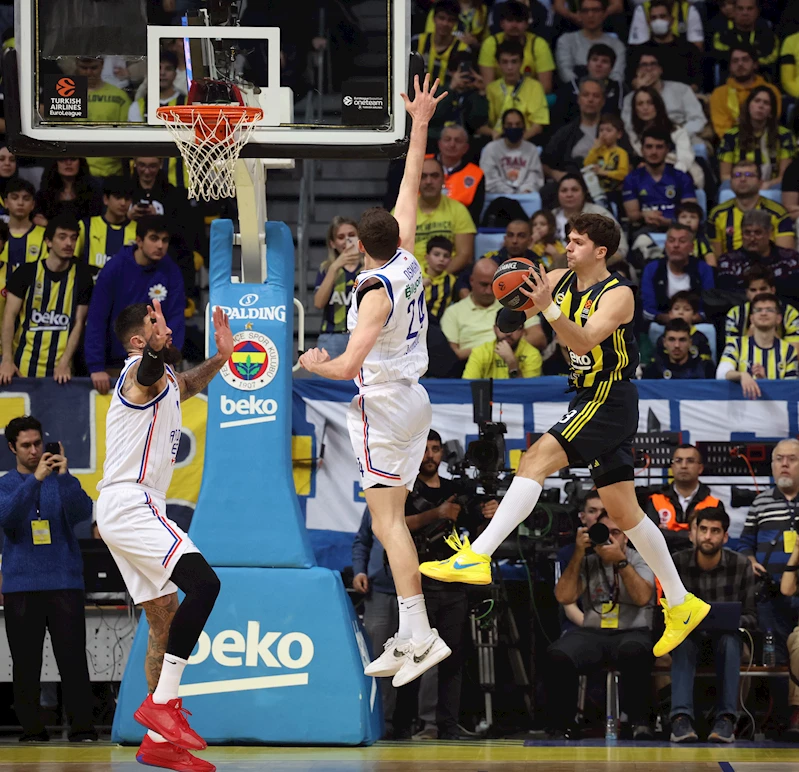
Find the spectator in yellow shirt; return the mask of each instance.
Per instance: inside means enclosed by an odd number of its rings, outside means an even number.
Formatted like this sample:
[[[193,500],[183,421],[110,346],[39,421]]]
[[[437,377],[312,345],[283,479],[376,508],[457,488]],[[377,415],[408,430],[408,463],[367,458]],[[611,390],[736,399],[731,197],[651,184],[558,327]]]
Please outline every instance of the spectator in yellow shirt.
[[[510,333],[502,333],[495,323],[494,332],[496,340],[486,342],[472,349],[464,369],[463,378],[471,379],[480,378],[506,379],[511,378],[531,378],[541,376],[542,360],[540,352],[524,339],[524,330],[520,329]]]
[[[432,157],[424,160],[417,210],[417,224],[414,251],[415,256],[424,270],[426,266],[427,242],[435,236],[442,236],[450,240],[454,246],[449,271],[454,274],[473,262],[474,256],[474,237],[476,230],[474,222],[467,208],[459,202],[442,194],[444,177],[442,164]]]
[[[781,98],[779,90],[764,79],[758,72],[759,65],[756,51],[747,43],[735,43],[731,48],[729,54],[729,66],[730,76],[725,83],[714,89],[710,97],[710,116],[714,131],[719,139],[739,123],[741,111],[751,91],[758,86],[766,86],[775,93],[777,100],[777,113],[781,112]]]
[[[551,93],[553,88],[553,75],[555,68],[555,63],[550,46],[545,39],[529,31],[530,8],[516,0],[508,0],[496,6],[496,14],[502,31],[485,39],[480,49],[478,63],[483,81],[486,85],[500,77],[496,59],[498,46],[505,40],[516,40],[523,48],[522,72],[539,81],[545,93]]]
[[[496,53],[497,61],[501,74],[501,78],[493,81],[486,86],[486,95],[489,105],[489,124],[492,128],[492,135],[495,140],[503,135],[502,117],[507,110],[515,109],[523,114],[526,127],[523,136],[523,140],[529,140],[543,131],[545,126],[549,126],[550,116],[546,96],[540,83],[536,80],[525,76],[522,72],[523,49],[516,40],[506,40],[497,47]]]
[[[618,193],[621,189],[622,182],[629,172],[629,156],[626,150],[618,145],[624,134],[624,125],[622,120],[618,115],[610,114],[603,114],[600,119],[597,139],[592,148],[584,160],[584,166],[591,166],[600,179],[600,183],[605,193]]]
[[[123,90],[102,80],[102,72],[104,61],[102,57],[82,57],[77,59],[77,74],[88,78],[88,99],[87,116],[89,123],[127,123],[131,100]],[[90,157],[88,161],[91,174],[96,177],[121,176],[123,173],[122,158]]]

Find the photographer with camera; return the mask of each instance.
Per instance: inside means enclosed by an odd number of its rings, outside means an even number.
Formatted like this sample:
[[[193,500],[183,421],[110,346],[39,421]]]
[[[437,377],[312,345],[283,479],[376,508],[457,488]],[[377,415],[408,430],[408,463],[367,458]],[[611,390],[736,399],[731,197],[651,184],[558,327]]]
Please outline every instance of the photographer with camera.
[[[578,512],[578,518],[583,528],[590,530],[596,522],[607,514],[596,489],[592,489],[585,496],[580,504]],[[579,602],[562,606],[566,620],[561,624],[561,631],[565,632],[574,626],[582,627],[584,616]],[[557,554],[560,574],[562,574],[573,557],[576,546],[576,541],[560,548]]]
[[[463,646],[468,610],[466,585],[457,583],[445,584],[423,577],[422,584],[430,623],[452,651],[452,655],[437,665],[437,686],[432,673],[399,689],[394,717],[395,739],[408,736],[419,705],[419,716],[424,719],[434,714],[438,740],[462,739],[458,729],[462,675]],[[430,430],[425,453],[414,488],[406,501],[406,522],[416,545],[420,561],[441,559],[450,551],[444,541],[459,521],[474,509],[466,498],[460,482],[440,477],[438,471],[443,458],[443,446],[439,432]],[[497,501],[479,502],[480,516],[489,520],[497,509]]]
[[[558,685],[551,692],[555,726],[566,730],[575,712],[578,675],[606,668],[619,670],[622,706],[629,716],[634,739],[651,739],[653,735],[648,724],[650,681],[649,676],[653,660],[652,637],[654,574],[635,550],[629,549],[627,535],[604,513],[591,529],[579,528],[573,555],[555,588],[555,598],[565,606],[581,601],[584,615],[583,626],[569,631],[548,648],[553,667],[551,683]]]
[[[0,522],[5,538],[2,569],[6,633],[13,662],[13,688],[15,709],[23,731],[20,741],[45,741],[49,738],[39,712],[40,684],[45,633],[48,629],[62,684],[64,702],[70,725],[69,741],[77,742],[97,740],[97,734],[92,723],[92,696],[86,657],[83,567],[78,541],[73,532],[74,525],[92,518],[92,501],[69,471],[62,443],[43,443],[41,422],[31,416],[22,416],[9,422],[4,433],[10,450],[16,457],[16,467],[0,478]]]
[[[739,551],[749,559],[758,582],[757,603],[758,622],[761,633],[772,630],[777,664],[784,665],[788,662],[787,640],[797,622],[797,612],[799,608],[799,597],[786,597],[780,591],[780,580],[797,541],[796,529],[799,512],[799,440],[793,438],[780,441],[775,447],[772,456],[772,474],[776,485],[760,493],[755,499],[747,515],[744,528],[740,538]]]

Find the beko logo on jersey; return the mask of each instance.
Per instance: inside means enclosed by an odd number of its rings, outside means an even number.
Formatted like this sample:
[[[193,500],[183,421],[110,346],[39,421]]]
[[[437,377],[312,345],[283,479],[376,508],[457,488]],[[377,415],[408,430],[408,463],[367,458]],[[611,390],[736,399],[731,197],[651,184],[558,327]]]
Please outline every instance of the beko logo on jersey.
[[[262,635],[259,621],[249,620],[245,633],[232,629],[220,631],[212,640],[206,632],[201,633],[196,649],[187,662],[191,665],[201,665],[210,657],[220,666],[234,668],[243,667],[254,668],[264,665],[268,668],[286,669],[293,672],[279,675],[259,676],[181,685],[179,693],[181,697],[291,686],[303,686],[309,683],[309,672],[295,672],[307,668],[313,660],[315,649],[312,639],[306,633],[269,631]]]
[[[286,323],[286,306],[282,305],[256,308],[251,306],[259,299],[257,295],[250,294],[242,297],[239,302],[244,308],[221,306],[220,307],[228,316],[232,320],[258,320],[277,321],[282,323]]]
[[[230,398],[225,395],[221,395],[220,408],[223,415],[228,416],[238,415],[250,417],[242,420],[224,421],[219,424],[222,429],[253,424],[272,422],[276,420],[278,405],[277,401],[273,399],[258,399],[251,393],[249,397],[236,400]]]
[[[55,312],[56,311],[47,311],[43,313],[34,309],[31,314],[31,327],[35,327],[39,331],[64,331],[68,329],[70,324],[70,319],[69,315]]]
[[[576,355],[573,351],[569,351],[571,363],[574,368],[580,370],[590,370],[593,363],[592,357],[589,355]]]

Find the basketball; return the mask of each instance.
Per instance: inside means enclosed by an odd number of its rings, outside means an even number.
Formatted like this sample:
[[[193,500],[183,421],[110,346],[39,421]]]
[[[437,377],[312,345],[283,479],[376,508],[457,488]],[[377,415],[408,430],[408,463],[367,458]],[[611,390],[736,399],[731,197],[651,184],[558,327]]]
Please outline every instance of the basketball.
[[[495,273],[493,281],[493,293],[502,305],[516,311],[526,310],[533,307],[534,302],[521,292],[520,288],[532,269],[538,272],[536,264],[527,258],[510,258],[499,265]]]

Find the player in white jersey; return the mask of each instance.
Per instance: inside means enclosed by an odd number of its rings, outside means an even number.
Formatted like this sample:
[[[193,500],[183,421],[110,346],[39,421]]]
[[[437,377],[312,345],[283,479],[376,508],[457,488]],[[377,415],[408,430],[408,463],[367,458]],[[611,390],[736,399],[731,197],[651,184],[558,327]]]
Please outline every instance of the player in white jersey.
[[[129,354],[113,392],[107,418],[107,452],[97,505],[97,523],[100,534],[112,553],[134,602],[143,606],[150,627],[145,669],[150,693],[135,714],[135,719],[149,729],[136,756],[141,763],[167,769],[212,772],[216,767],[188,752],[205,748],[206,742],[189,727],[178,692],[183,670],[211,612],[220,589],[218,577],[183,530],[166,517],[166,496],[180,442],[182,423],[180,402],[200,392],[223,366],[235,348],[227,316],[218,306],[213,315],[217,352],[211,359],[184,373],[177,373],[166,363],[178,361],[180,354],[171,346],[171,332],[163,316],[159,300],[151,306],[141,303],[125,308],[114,323],[115,332]],[[183,602],[178,604],[177,589],[186,593]]]
[[[400,620],[398,633],[385,644],[383,653],[364,670],[368,676],[393,676],[393,686],[406,684],[451,654],[449,647],[430,627],[422,590],[417,551],[405,521],[405,500],[415,481],[425,451],[431,420],[431,409],[427,393],[417,380],[427,371],[428,359],[426,340],[428,320],[421,268],[413,254],[402,247],[414,248],[418,193],[426,146],[428,124],[445,93],[436,97],[437,79],[431,88],[428,74],[421,89],[417,76],[413,103],[403,94],[406,109],[413,123],[403,179],[393,216],[383,209],[367,209],[357,226],[366,269],[357,277],[347,321],[351,336],[345,353],[331,360],[326,350],[313,349],[300,356],[300,364],[315,375],[340,380],[354,379],[360,390],[348,411],[348,427],[376,537],[385,548],[397,588]]]

